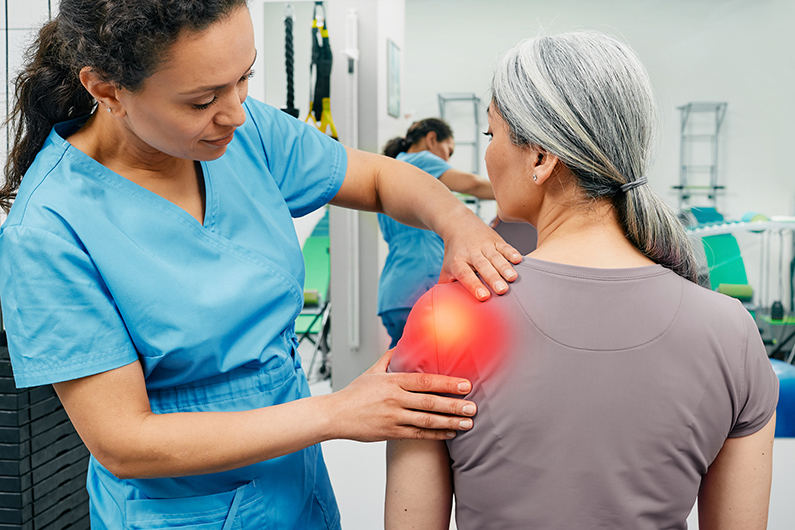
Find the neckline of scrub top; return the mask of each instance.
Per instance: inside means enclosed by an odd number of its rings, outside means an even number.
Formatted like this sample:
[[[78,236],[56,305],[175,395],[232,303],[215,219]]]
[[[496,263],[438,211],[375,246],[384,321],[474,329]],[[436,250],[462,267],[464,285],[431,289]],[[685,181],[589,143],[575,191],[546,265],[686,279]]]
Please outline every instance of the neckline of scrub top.
[[[61,141],[65,154],[90,167],[101,172],[100,177],[123,190],[146,201],[154,201],[160,208],[164,207],[195,224],[208,229],[214,224],[216,213],[216,201],[215,192],[207,163],[203,161],[193,161],[199,163],[205,188],[204,207],[204,219],[202,223],[181,207],[143,186],[110,169],[82,151],[69,142],[66,137],[77,131],[89,117],[85,116],[58,124],[53,128],[52,133]]]

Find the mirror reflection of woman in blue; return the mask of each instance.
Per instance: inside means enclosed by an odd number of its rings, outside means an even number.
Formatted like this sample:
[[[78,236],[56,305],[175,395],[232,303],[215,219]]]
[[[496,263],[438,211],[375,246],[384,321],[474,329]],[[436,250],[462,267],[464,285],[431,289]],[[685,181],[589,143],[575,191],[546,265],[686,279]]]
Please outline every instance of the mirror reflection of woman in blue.
[[[407,316],[416,301],[428,290],[439,281],[444,257],[444,242],[437,234],[405,225],[383,214],[378,215],[382,235],[389,246],[389,252],[379,281],[378,312],[391,339],[390,349],[394,347],[402,335]],[[404,137],[396,137],[389,141],[384,149],[383,154],[412,165],[435,177],[452,191],[467,194],[480,199],[495,199],[490,181],[474,174],[455,169],[449,162],[455,148],[455,142],[452,130],[446,122],[437,118],[426,118],[412,124]]]
[[[340,528],[339,514],[318,442],[334,438],[373,441],[407,436],[445,439],[472,425],[473,403],[421,392],[466,394],[471,386],[462,378],[386,374],[389,354],[347,387],[330,395],[311,397],[297,351],[294,323],[303,302],[304,261],[291,219],[330,204],[389,213],[404,222],[435,229],[446,241],[451,275],[467,282],[473,294],[484,288],[475,271],[490,285],[516,276],[506,256],[517,262],[522,258],[432,177],[388,158],[347,148],[283,112],[246,97],[256,53],[252,22],[244,0],[62,0],[56,17],[42,28],[16,84],[12,142],[0,204],[11,210],[0,232],[0,289],[14,375],[19,387],[53,384],[70,418],[91,453],[87,482],[92,528]],[[470,252],[473,236],[483,243]]]

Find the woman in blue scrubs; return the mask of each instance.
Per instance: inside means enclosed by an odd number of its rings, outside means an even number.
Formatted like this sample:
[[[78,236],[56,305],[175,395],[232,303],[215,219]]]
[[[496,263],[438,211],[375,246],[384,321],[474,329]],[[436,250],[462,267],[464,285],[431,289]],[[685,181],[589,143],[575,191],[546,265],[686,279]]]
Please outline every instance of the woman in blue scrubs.
[[[389,251],[379,280],[378,303],[378,312],[391,339],[390,348],[394,348],[401,337],[409,312],[419,298],[440,280],[444,256],[444,242],[436,233],[406,225],[380,213],[378,217],[382,235],[389,246]],[[455,142],[451,128],[445,121],[437,118],[426,118],[412,124],[404,137],[392,138],[384,148],[383,154],[412,165],[435,177],[452,191],[469,194],[480,199],[495,199],[490,181],[477,175],[455,169],[449,162],[455,148]]]
[[[386,158],[349,149],[283,113],[246,97],[255,51],[252,23],[244,0],[62,0],[57,17],[43,27],[16,86],[15,133],[0,201],[10,212],[0,232],[0,289],[10,352],[18,387],[53,384],[80,436],[92,453],[87,481],[92,528],[340,528],[339,514],[318,443],[335,437],[367,441],[407,437],[444,439],[472,426],[474,403],[421,392],[466,394],[471,387],[465,379],[386,373],[389,354],[343,390],[327,396],[311,397],[296,351],[294,320],[302,306],[303,260],[291,220],[327,203],[385,212],[407,223],[434,229],[447,242],[448,271],[482,299],[489,297],[475,270],[499,293],[516,276],[505,256],[517,263],[520,257],[432,178]]]

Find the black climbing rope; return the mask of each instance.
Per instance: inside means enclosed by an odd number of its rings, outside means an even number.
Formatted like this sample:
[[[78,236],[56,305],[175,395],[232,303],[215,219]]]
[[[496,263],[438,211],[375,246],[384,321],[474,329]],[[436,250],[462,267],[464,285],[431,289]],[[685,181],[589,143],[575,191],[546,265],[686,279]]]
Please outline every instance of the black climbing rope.
[[[299,115],[299,110],[294,107],[294,59],[293,36],[293,26],[294,20],[292,4],[286,4],[284,21],[285,27],[285,62],[287,85],[287,89],[286,108],[281,109],[297,119]]]

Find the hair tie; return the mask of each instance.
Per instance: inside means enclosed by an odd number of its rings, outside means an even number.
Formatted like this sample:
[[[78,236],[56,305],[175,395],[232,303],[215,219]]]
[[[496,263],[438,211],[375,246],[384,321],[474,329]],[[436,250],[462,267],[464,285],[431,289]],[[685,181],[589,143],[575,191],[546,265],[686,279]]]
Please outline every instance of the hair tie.
[[[624,184],[620,186],[620,191],[625,193],[628,191],[645,184],[649,181],[645,175],[635,181],[629,182]]]

